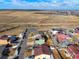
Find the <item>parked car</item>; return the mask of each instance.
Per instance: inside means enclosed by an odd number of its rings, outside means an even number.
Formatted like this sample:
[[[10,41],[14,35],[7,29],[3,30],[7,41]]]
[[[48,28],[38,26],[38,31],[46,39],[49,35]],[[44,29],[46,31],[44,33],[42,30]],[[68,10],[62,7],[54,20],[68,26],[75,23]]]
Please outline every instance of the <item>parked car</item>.
[[[4,48],[3,52],[2,53],[3,56],[8,56],[10,52],[9,48]]]

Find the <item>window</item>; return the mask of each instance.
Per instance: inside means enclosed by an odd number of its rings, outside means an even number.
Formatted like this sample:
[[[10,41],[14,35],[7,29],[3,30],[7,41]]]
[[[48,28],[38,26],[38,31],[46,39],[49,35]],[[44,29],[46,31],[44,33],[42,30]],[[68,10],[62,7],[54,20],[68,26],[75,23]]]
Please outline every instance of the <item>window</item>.
[[[40,59],[39,57],[38,59]]]
[[[42,59],[47,59],[45,57]]]

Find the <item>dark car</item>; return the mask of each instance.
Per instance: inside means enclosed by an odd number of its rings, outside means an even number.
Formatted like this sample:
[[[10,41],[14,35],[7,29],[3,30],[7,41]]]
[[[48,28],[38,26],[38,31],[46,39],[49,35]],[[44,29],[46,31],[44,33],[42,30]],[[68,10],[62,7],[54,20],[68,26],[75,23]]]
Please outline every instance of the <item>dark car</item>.
[[[8,56],[10,52],[9,48],[4,48],[3,52],[2,53],[3,56]]]
[[[2,52],[2,56],[3,55],[9,56],[8,55],[10,52],[9,48],[13,46],[9,44],[7,44]]]

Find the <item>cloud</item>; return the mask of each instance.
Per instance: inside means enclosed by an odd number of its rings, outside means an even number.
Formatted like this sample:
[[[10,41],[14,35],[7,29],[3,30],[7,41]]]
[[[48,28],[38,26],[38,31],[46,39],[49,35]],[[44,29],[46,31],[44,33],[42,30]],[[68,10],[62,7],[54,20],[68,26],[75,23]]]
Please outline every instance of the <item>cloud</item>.
[[[4,8],[12,8],[20,9],[18,8],[22,9],[26,8],[24,9],[31,9],[29,8],[33,9],[31,8],[36,9],[64,9],[71,8],[72,9],[76,7],[79,8],[79,1],[77,0],[72,0],[74,1],[70,0],[0,0],[0,5],[3,5]],[[6,4],[6,7],[5,6]],[[1,7],[0,6],[0,8],[1,8]]]
[[[79,3],[78,1],[65,0],[38,0],[35,2],[28,2],[28,0],[12,0],[12,4],[14,5],[23,6],[30,6],[28,5],[37,6],[43,6],[41,7],[50,6],[56,7],[61,6],[71,6],[78,5]],[[39,1],[41,2],[38,2]],[[49,2],[46,2],[47,1]],[[62,2],[61,3],[61,1],[62,1]]]
[[[23,0],[24,1],[18,0],[12,0],[12,4],[14,5],[23,6],[30,6],[28,5],[35,6],[40,6],[44,7],[48,6],[46,7],[51,6],[56,6],[60,5],[60,3],[56,3],[54,0],[53,2],[49,0],[42,1],[44,0],[38,0],[42,2],[30,2]],[[47,1],[49,2],[44,2]]]

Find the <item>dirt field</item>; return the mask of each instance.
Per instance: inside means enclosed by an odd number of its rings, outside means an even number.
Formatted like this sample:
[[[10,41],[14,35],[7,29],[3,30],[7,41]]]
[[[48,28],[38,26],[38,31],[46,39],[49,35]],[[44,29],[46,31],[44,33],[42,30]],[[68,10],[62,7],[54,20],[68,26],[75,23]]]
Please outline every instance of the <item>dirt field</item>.
[[[4,24],[8,24],[11,25],[9,24],[14,25],[19,25],[22,27],[17,31],[18,34],[18,31],[22,31],[23,30],[19,30],[22,28],[26,28],[28,24],[28,27],[32,27],[32,26],[37,28],[40,29],[46,30],[53,27],[57,27],[68,28],[72,28],[78,26],[79,26],[79,17],[74,15],[63,15],[59,14],[61,15],[56,15],[55,12],[51,11],[53,12],[47,11],[0,11],[0,28],[3,28],[1,27],[3,23]],[[15,30],[13,30],[9,33],[15,32],[16,34],[16,28]],[[9,32],[4,32],[7,33]]]

